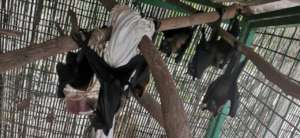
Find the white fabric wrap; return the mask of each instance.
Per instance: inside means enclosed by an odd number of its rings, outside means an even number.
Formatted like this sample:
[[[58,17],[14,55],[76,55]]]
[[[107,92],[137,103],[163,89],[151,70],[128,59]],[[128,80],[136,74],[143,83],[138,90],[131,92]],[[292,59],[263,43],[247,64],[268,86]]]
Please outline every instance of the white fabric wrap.
[[[110,66],[115,68],[122,66],[126,64],[135,56],[140,53],[139,48],[138,50],[138,45],[144,35],[148,36],[151,39],[155,31],[153,22],[142,18],[139,13],[131,10],[126,6],[117,5],[113,8],[111,13],[112,15],[111,25],[112,27],[112,34],[110,39],[105,49],[103,55],[104,59]]]

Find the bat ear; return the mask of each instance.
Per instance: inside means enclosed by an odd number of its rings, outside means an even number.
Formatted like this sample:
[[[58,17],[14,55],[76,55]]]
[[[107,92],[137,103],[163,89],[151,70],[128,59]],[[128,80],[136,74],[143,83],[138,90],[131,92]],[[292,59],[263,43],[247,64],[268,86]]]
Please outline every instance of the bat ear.
[[[91,33],[83,29],[82,28],[79,32],[72,34],[71,35],[72,39],[77,43],[79,47],[87,46],[88,41],[90,37]]]
[[[162,23],[158,20],[154,19],[153,22],[154,22],[155,30],[158,31],[161,24]]]

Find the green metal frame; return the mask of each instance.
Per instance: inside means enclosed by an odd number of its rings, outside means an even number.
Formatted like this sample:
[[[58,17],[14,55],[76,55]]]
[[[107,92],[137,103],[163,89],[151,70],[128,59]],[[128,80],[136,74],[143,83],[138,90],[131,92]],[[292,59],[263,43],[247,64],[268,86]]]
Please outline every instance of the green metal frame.
[[[259,27],[273,26],[286,25],[290,25],[299,24],[300,22],[300,10],[300,6],[276,11],[259,14],[245,17],[242,22],[242,27],[243,29],[241,34],[240,41],[245,43],[247,47],[252,47],[252,44],[254,40],[255,32],[256,28]],[[211,117],[208,128],[207,128],[205,136],[207,138],[219,138],[221,135],[222,128],[227,117],[229,112],[230,106],[230,102],[227,102],[223,107],[220,113],[215,117]],[[171,4],[160,0],[142,0],[142,2],[163,8],[174,10],[180,12],[189,13],[183,9],[175,4]],[[218,7],[226,7],[219,4],[217,4],[213,3],[208,0],[187,0],[187,1],[205,5],[211,7],[217,8]],[[241,62],[245,60],[245,59],[244,55],[241,59]]]
[[[299,24],[300,22],[300,6],[296,6],[298,7],[294,7],[280,10],[264,13],[259,14],[250,16],[247,17],[250,27],[250,28],[261,27],[273,26],[286,25],[290,25]]]

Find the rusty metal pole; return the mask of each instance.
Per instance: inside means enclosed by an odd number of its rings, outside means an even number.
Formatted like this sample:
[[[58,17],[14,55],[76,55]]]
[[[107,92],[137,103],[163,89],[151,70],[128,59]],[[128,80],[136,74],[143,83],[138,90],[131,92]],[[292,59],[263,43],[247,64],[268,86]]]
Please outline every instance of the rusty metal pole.
[[[146,36],[144,36],[141,41],[139,47],[140,50],[143,55],[144,56],[152,74],[161,99],[161,106],[164,123],[164,127],[166,131],[168,137],[173,138],[188,138],[191,136],[186,113],[185,113],[183,104],[177,92],[175,84],[161,56],[158,51],[154,46],[151,40]]]

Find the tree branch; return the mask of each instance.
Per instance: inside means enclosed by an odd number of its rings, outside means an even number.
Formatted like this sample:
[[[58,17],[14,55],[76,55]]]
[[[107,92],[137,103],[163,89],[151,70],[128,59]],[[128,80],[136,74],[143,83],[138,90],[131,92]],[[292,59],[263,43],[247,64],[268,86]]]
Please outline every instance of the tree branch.
[[[0,35],[14,36],[21,36],[22,34],[22,33],[17,31],[4,29],[0,29]]]
[[[188,123],[186,114],[184,110],[183,104],[177,92],[175,84],[162,58],[150,39],[146,36],[144,36],[141,41],[139,47],[140,50],[147,62],[151,72],[155,81],[156,86],[160,95],[162,112],[164,123],[164,127],[166,131],[168,137],[173,138],[190,138],[190,131]]]
[[[154,99],[153,98],[150,94],[146,93],[144,93],[142,97],[139,97],[135,95],[134,96],[139,103],[140,104],[149,112],[154,119],[156,119],[161,126],[164,127],[164,123],[161,107],[161,105]]]
[[[159,31],[171,30],[174,29],[187,27],[195,25],[210,23],[217,21],[220,18],[218,12],[211,12],[207,13],[200,13],[188,16],[182,16],[169,18],[161,20],[160,24]],[[242,7],[238,5],[234,5],[229,7],[228,7],[224,13],[222,18],[223,20],[232,18],[235,16],[238,9],[242,9]]]
[[[219,3],[228,2],[232,2],[239,3],[243,5],[258,5],[268,3],[279,1],[281,0],[250,0],[252,1],[246,0],[212,0],[212,2]]]
[[[57,55],[57,54],[66,52],[77,48],[77,44],[72,40],[72,38],[65,36],[50,40],[43,43],[31,46],[17,50],[3,54],[0,54],[0,73],[2,73],[10,69],[18,67],[34,61],[42,59],[51,56]]]

